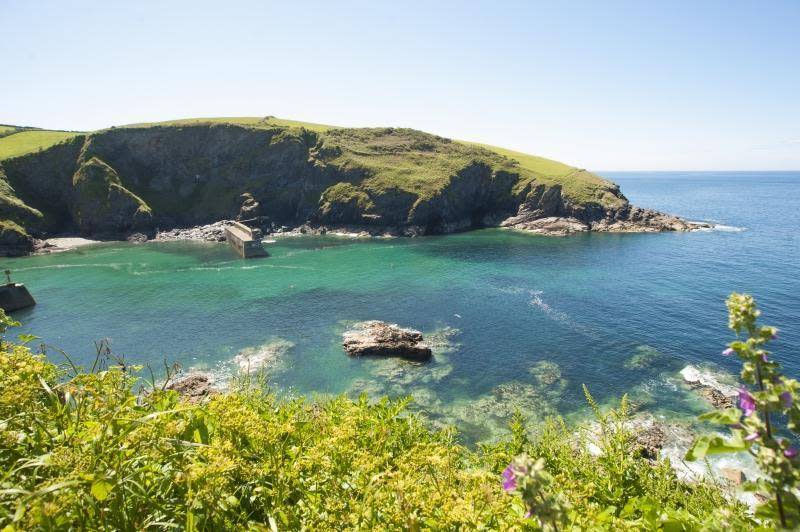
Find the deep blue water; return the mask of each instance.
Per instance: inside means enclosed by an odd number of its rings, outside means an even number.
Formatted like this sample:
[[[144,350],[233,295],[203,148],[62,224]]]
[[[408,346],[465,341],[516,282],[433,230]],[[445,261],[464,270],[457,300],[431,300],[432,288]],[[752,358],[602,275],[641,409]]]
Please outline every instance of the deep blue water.
[[[516,406],[532,417],[555,412],[570,415],[586,411],[580,384],[585,383],[599,401],[611,401],[628,392],[642,407],[678,416],[695,414],[706,407],[681,387],[677,372],[688,363],[713,363],[735,372],[736,362],[718,356],[729,339],[724,299],[733,290],[756,294],[766,322],[781,328],[774,352],[790,374],[800,377],[800,238],[800,173],[606,173],[635,204],[727,226],[715,231],[671,234],[592,234],[557,239],[496,229],[417,239],[359,240],[330,237],[283,238],[268,246],[272,257],[255,261],[238,260],[223,243],[106,244],[61,254],[3,261],[30,287],[40,304],[19,314],[25,329],[70,352],[82,364],[92,361],[92,340],[110,336],[114,349],[130,361],[159,367],[163,359],[214,372],[222,379],[233,369],[232,359],[241,352],[271,356],[270,379],[277,390],[286,393],[412,394],[433,419],[460,426],[471,437],[482,438],[501,425]],[[341,352],[341,334],[352,321],[379,319],[417,328],[439,340],[433,363],[417,367],[403,362],[350,359]]]

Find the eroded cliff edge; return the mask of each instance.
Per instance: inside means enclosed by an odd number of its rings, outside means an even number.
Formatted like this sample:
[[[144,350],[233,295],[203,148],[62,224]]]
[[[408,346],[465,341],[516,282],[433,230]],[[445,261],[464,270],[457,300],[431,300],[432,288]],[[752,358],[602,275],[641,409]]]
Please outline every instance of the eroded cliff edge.
[[[33,249],[34,238],[67,231],[93,237],[119,238],[131,233],[200,225],[235,217],[256,219],[264,226],[358,227],[374,232],[408,235],[444,233],[488,226],[502,226],[548,234],[565,234],[578,231],[682,231],[696,226],[679,218],[631,206],[616,185],[589,172],[541,158],[459,142],[410,129],[383,128],[310,130],[300,127],[273,126],[266,122],[258,127],[223,123],[207,123],[114,128],[77,136],[47,149],[0,161],[0,254],[25,254]]]

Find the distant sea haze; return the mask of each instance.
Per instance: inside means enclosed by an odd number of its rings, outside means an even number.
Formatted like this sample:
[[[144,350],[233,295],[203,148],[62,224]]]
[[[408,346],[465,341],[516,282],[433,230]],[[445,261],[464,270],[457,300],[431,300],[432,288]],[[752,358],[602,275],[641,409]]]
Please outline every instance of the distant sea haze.
[[[586,410],[580,384],[585,383],[599,401],[610,401],[628,392],[643,407],[675,416],[693,416],[707,407],[681,386],[678,372],[687,364],[711,364],[713,369],[735,371],[736,363],[719,355],[730,337],[723,300],[732,290],[754,293],[764,311],[764,320],[781,329],[774,353],[792,376],[800,377],[800,236],[800,172],[605,172],[636,205],[720,224],[717,230],[689,233],[639,234],[585,234],[564,238],[536,236],[498,229],[435,237],[369,240],[337,237],[283,237],[268,245],[270,258],[242,261],[224,244],[178,242],[98,245],[64,253],[7,260],[16,280],[26,283],[40,304],[15,316],[25,322],[22,329],[68,351],[76,361],[87,365],[94,355],[93,340],[109,336],[113,349],[131,362],[161,368],[165,359],[227,379],[247,355],[266,365],[274,387],[283,393],[413,394],[434,419],[458,425],[470,439],[482,440],[503,427],[509,409],[518,406],[534,416],[556,413],[575,416]],[[350,359],[341,350],[341,335],[353,322],[374,318],[420,329],[434,344],[434,361],[419,367],[395,360]]]

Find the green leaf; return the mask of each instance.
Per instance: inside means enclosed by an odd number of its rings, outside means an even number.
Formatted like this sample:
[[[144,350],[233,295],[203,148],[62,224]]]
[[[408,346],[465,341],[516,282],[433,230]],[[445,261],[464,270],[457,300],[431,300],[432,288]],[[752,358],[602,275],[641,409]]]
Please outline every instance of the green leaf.
[[[100,479],[93,482],[91,489],[91,493],[96,500],[101,501],[107,499],[113,487],[111,483],[106,480]]]
[[[741,437],[741,432],[738,430],[732,438],[726,439],[721,436],[715,435],[704,435],[697,438],[687,452],[685,456],[685,460],[690,461],[701,459],[708,455],[720,454],[743,451],[747,448],[747,444]]]
[[[39,339],[40,337],[30,334],[19,334],[18,337],[23,344],[25,344],[35,340]]]
[[[724,425],[731,425],[739,422],[741,415],[741,411],[735,407],[722,410],[718,410],[706,413],[699,416],[700,420],[708,421],[712,423]]]

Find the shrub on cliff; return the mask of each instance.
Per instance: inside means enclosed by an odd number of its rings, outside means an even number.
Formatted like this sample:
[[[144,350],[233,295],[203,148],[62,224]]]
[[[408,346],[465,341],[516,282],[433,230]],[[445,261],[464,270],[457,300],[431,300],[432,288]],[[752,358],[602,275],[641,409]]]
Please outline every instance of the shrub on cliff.
[[[257,529],[505,529],[752,528],[743,506],[728,502],[714,485],[680,483],[667,463],[651,463],[637,453],[630,435],[622,428],[627,409],[598,414],[603,436],[576,437],[561,420],[550,420],[532,437],[517,418],[508,439],[473,451],[457,443],[455,431],[430,431],[418,417],[403,412],[408,400],[369,402],[363,397],[355,402],[343,397],[315,403],[281,399],[245,383],[196,405],[185,401],[176,393],[145,383],[139,394],[135,368],[108,360],[90,372],[59,368],[19,343],[3,342],[0,346],[0,530],[61,529],[116,529],[175,528],[188,530]],[[511,489],[509,473],[500,474],[514,456],[521,456],[511,474],[520,494]],[[603,451],[597,458],[586,451],[587,437]]]

